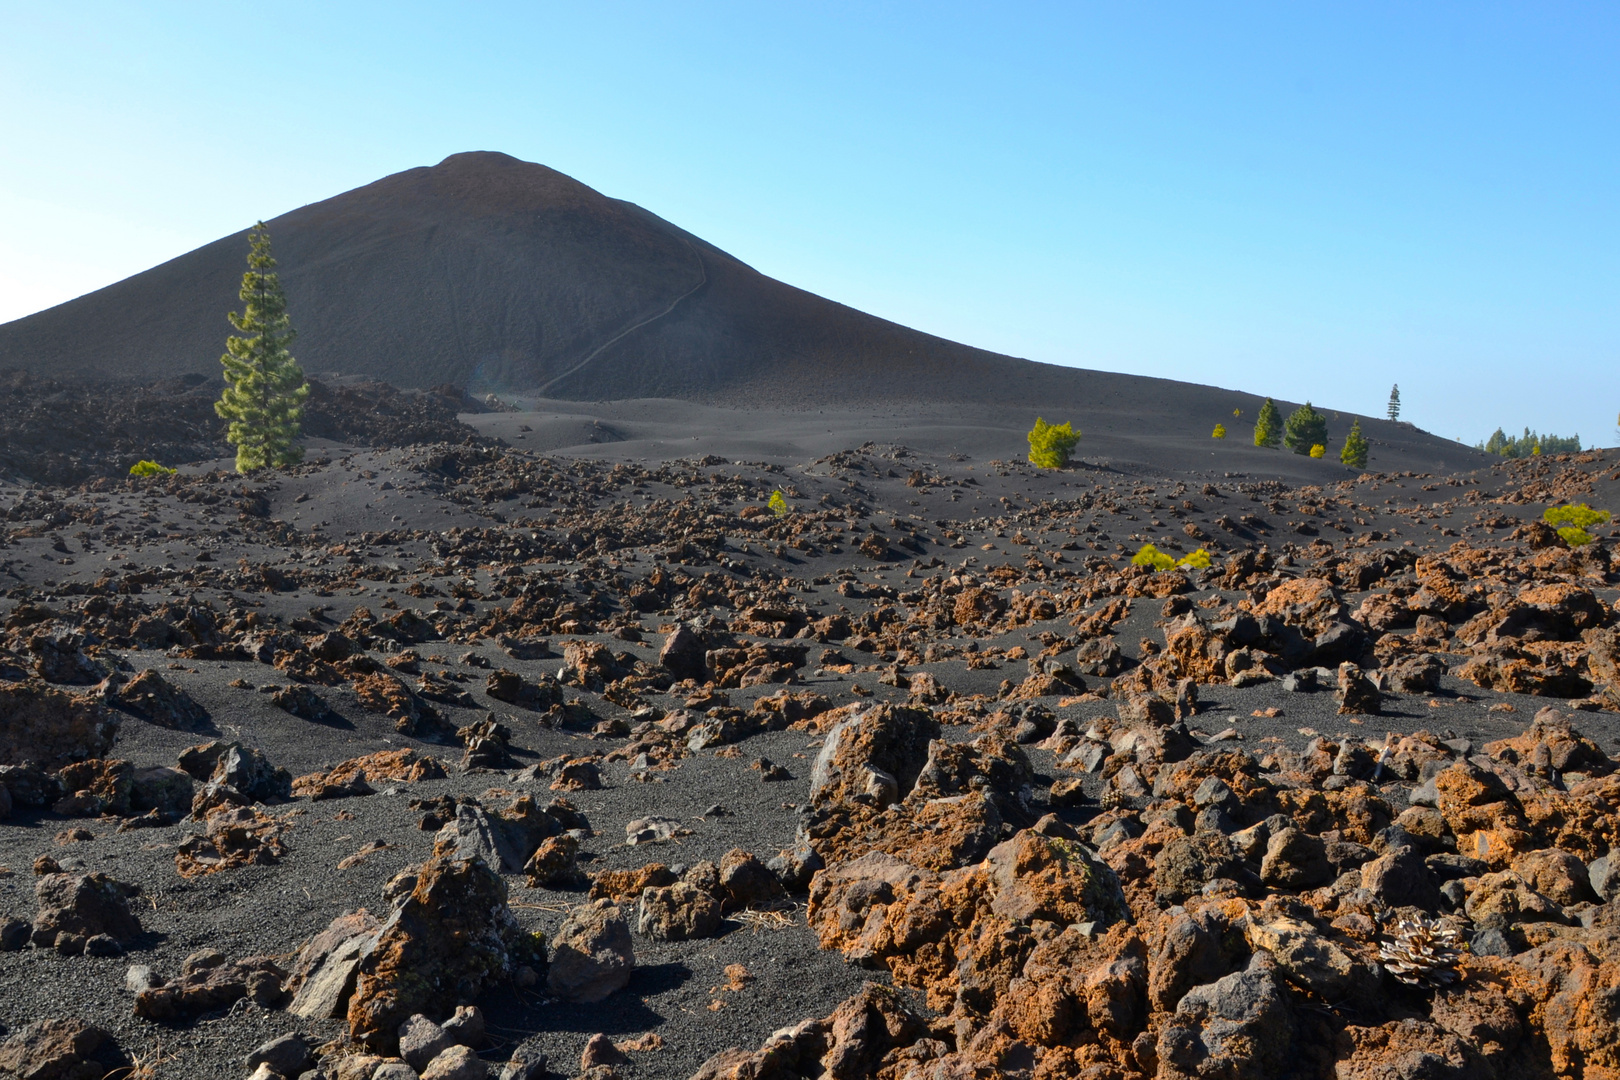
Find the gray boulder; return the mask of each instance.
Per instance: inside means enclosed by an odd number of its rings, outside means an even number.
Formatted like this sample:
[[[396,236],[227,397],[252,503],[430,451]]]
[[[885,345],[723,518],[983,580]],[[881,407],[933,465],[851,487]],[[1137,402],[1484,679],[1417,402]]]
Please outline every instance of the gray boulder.
[[[556,948],[549,967],[548,988],[555,997],[590,1003],[599,1002],[628,983],[635,966],[633,946],[628,922],[622,909],[606,899],[574,909],[557,933]]]
[[[1157,1045],[1161,1076],[1204,1076],[1261,1077],[1286,1075],[1292,1065],[1293,1020],[1270,957],[1256,952],[1245,969],[1188,991],[1163,1029]]]
[[[77,940],[80,952],[86,939],[99,935],[106,935],[121,943],[130,942],[142,932],[142,926],[129,909],[128,900],[138,889],[115,881],[98,872],[84,875],[57,873],[42,875],[35,884],[38,912],[33,924],[32,941],[39,947],[63,947],[68,941]]]
[[[1620,861],[1615,850],[1611,850],[1608,854],[1592,861],[1588,866],[1588,877],[1593,890],[1605,903],[1614,901],[1620,894]]]
[[[435,847],[450,845],[450,858],[460,860],[478,858],[491,868],[499,872],[514,873],[522,871],[526,861],[525,854],[510,842],[505,832],[481,808],[464,804],[457,807],[455,819],[443,826],[435,836]]]
[[[421,1073],[421,1080],[485,1080],[488,1076],[488,1067],[470,1048],[457,1045],[447,1049],[434,1059]]]
[[[639,899],[636,930],[642,936],[661,941],[679,941],[711,937],[719,928],[722,921],[721,905],[711,894],[685,882],[678,882],[666,887],[645,889]]]
[[[284,1077],[297,1077],[307,1069],[312,1058],[311,1048],[303,1036],[297,1033],[290,1033],[264,1042],[246,1057],[243,1065],[251,1071],[262,1065],[268,1065],[274,1073]]]
[[[1438,908],[1440,899],[1438,883],[1420,853],[1413,847],[1398,847],[1362,865],[1360,869],[1361,886],[1389,907],[1415,906],[1432,911]]]
[[[440,1026],[422,1014],[413,1014],[399,1028],[399,1056],[418,1073],[425,1070],[437,1057],[457,1043]]]
[[[1334,870],[1327,858],[1325,846],[1321,839],[1296,828],[1288,827],[1277,831],[1269,837],[1261,864],[1261,879],[1265,884],[1290,889],[1314,888],[1334,879]]]

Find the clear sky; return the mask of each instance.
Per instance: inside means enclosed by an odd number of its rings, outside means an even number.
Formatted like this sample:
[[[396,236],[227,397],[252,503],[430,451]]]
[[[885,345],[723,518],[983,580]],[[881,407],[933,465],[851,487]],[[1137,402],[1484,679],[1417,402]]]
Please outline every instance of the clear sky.
[[[978,346],[1053,363],[1162,375],[1378,415],[1399,381],[1407,420],[1468,442],[1527,425],[1610,446],[1620,442],[1620,8],[1611,3],[1330,3],[1225,4],[687,3],[22,3],[0,0],[0,322],[59,303],[285,210],[463,150],[498,150],[554,167],[610,195],[635,201],[777,278],[887,318]]]

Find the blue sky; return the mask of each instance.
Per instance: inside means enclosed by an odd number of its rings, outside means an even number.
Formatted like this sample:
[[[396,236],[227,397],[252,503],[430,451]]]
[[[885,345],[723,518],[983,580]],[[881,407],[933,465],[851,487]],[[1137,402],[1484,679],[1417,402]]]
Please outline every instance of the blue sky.
[[[1391,383],[1400,382],[1407,420],[1467,442],[1528,425],[1615,446],[1620,380],[1620,9],[1605,4],[758,4],[22,4],[0,1],[0,320],[18,317],[117,280],[252,222],[461,150],[492,149],[548,164],[608,194],[637,202],[778,278],[885,317],[975,345],[1053,363],[1162,375],[1380,415]]]

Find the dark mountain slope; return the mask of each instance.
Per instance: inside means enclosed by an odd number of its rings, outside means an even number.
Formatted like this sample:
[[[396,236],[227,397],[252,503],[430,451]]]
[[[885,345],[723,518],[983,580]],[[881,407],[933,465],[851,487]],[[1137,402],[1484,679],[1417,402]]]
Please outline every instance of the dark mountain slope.
[[[932,397],[925,384],[908,391],[906,383],[946,368],[963,378],[1025,364],[906,329],[777,282],[635,205],[608,198],[553,170],[496,153],[469,153],[405,172],[275,218],[270,229],[300,336],[296,352],[306,368],[378,377],[408,388],[450,383],[475,390],[539,391],[561,397],[686,396],[721,399],[745,396]],[[53,375],[81,374],[146,380],[216,370],[247,246],[239,233],[69,303],[0,327],[0,364]]]
[[[673,398],[750,407],[879,409],[901,403],[1004,408],[1070,418],[1094,431],[1112,427],[1152,441],[1201,436],[1238,406],[1250,416],[1257,399],[1210,387],[1034,363],[964,346],[871,316],[779,282],[633,204],[609,198],[551,169],[487,151],[455,155],[435,166],[412,169],[273,219],[271,232],[300,337],[294,351],[307,369],[380,379],[405,389],[450,386],[476,394],[497,391],[555,399]],[[235,234],[86,296],[0,327],[0,365],[47,376],[151,381],[198,373],[215,378],[247,246],[245,234]],[[1431,467],[1470,467],[1481,459],[1453,443],[1390,424],[1385,435]]]

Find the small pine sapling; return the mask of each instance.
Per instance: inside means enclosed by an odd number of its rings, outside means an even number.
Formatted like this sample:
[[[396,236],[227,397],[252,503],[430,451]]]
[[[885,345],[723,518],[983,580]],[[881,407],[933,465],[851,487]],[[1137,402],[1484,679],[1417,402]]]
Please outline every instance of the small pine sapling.
[[[1275,448],[1281,445],[1283,433],[1283,424],[1280,412],[1271,398],[1267,398],[1261,408],[1254,426],[1254,445],[1258,447],[1268,447]]]
[[[1400,395],[1398,384],[1394,384],[1390,393],[1387,409],[1387,418],[1391,421],[1398,421],[1400,413],[1401,405]]]
[[[1284,443],[1297,454],[1304,455],[1309,454],[1311,447],[1317,444],[1325,444],[1327,437],[1327,419],[1308,402],[1289,415],[1285,426]]]
[[[1033,429],[1027,435],[1030,462],[1040,468],[1056,469],[1066,467],[1069,463],[1071,453],[1081,437],[1081,433],[1073,431],[1070,421],[1059,425],[1050,425],[1038,416]]]
[[[1227,430],[1223,423],[1217,423],[1212,432],[1212,437],[1216,439],[1225,439],[1227,436]]]
[[[1341,450],[1340,457],[1342,463],[1353,468],[1362,469],[1367,465],[1370,446],[1360,429],[1358,420],[1354,421]]]

